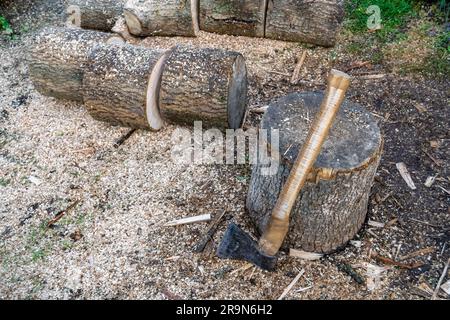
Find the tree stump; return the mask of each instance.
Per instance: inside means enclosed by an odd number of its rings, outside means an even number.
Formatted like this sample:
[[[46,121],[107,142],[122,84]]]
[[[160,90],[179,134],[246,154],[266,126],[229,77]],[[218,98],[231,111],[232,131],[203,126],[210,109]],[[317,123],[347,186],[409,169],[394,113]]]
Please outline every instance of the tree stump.
[[[30,77],[37,91],[44,95],[51,96],[56,98],[72,100],[82,102],[82,81],[88,58],[89,52],[96,44],[109,42],[117,37],[107,33],[79,29],[57,28],[47,28],[38,33],[34,40],[34,46],[30,49],[29,62],[29,67]]]
[[[288,41],[292,41],[305,42],[327,47],[335,45],[336,37],[344,17],[343,1],[339,0],[321,0],[317,1],[303,0],[269,0],[267,13],[265,34],[267,38]]]
[[[195,36],[194,23],[192,16],[191,0],[128,0],[124,8],[124,15],[131,34],[138,36],[186,36],[191,37]]]
[[[369,195],[382,152],[382,137],[376,122],[369,112],[357,104],[345,101],[341,109],[305,186],[298,198],[291,215],[289,232],[283,247],[298,248],[309,252],[330,253],[354,237],[364,223],[367,211]],[[311,124],[323,98],[323,93],[292,93],[271,104],[263,118],[261,129],[279,129],[280,139],[280,147],[279,152],[280,160],[278,169],[274,175],[263,175],[261,169],[266,165],[259,164],[254,166],[247,198],[246,207],[251,218],[255,223],[259,232],[263,232],[281,190],[290,172],[291,167],[307,135]]]
[[[79,19],[80,23],[79,27],[89,29],[101,30],[106,31],[110,31],[115,24],[118,18],[122,16],[125,0],[68,0],[68,9],[79,8],[79,10],[74,10],[72,14],[79,14]]]
[[[158,102],[161,69],[166,55],[166,51],[155,50],[126,44],[121,46],[113,45],[99,45],[94,48],[89,56],[89,65],[84,75],[83,88],[83,94],[86,107],[93,118],[102,121],[108,122],[113,125],[117,125],[143,129],[157,129],[161,127],[153,127],[150,123],[159,121]]]
[[[247,72],[244,58],[240,53],[218,49],[201,49],[185,47],[176,47],[167,59],[162,78],[161,87],[160,109],[163,117],[171,122],[192,125],[194,121],[202,121],[205,126],[236,129],[242,127],[247,105]]]
[[[222,34],[256,37],[264,37],[264,28],[266,9],[266,0],[200,0],[200,12],[199,16],[200,22],[200,30]]]

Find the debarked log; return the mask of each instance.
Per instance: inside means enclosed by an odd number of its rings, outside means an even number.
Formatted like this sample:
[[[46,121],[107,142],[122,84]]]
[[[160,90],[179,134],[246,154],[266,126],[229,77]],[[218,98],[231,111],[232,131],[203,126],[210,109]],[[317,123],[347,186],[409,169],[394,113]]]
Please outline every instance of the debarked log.
[[[285,248],[295,248],[310,252],[325,253],[332,252],[354,237],[364,223],[367,211],[370,192],[381,155],[383,142],[379,128],[372,115],[358,104],[345,101],[341,109],[305,186],[299,195],[291,215],[289,232],[284,244]],[[289,174],[293,163],[305,139],[312,121],[319,107],[323,97],[323,93],[292,93],[272,103],[262,119],[261,129],[279,129],[279,148],[271,154],[272,170],[268,170],[267,164],[257,164],[253,168],[246,204],[249,214],[261,234],[264,230],[282,188]],[[271,139],[273,135],[269,135],[267,141],[273,144],[277,141]]]
[[[203,121],[205,126],[236,129],[242,127],[247,105],[247,71],[245,61],[242,55],[236,52],[217,49],[194,48],[178,46],[172,52],[167,59],[162,78],[161,86],[160,107],[162,116],[170,122],[191,125],[196,121]]]
[[[101,43],[115,42],[118,37],[108,33],[79,29],[48,27],[38,32],[30,49],[29,56],[29,69],[30,77],[37,91],[44,95],[50,96],[61,99],[73,100],[79,102],[83,102],[82,91],[82,81],[85,68],[86,69],[89,53],[96,44]]]
[[[159,116],[159,91],[161,74],[168,51],[145,48],[127,44],[122,46],[112,45],[99,45],[94,48],[89,56],[89,64],[84,76],[83,85],[83,95],[86,107],[93,118],[102,121],[115,125],[126,126],[135,128],[159,130],[162,126],[162,121]]]

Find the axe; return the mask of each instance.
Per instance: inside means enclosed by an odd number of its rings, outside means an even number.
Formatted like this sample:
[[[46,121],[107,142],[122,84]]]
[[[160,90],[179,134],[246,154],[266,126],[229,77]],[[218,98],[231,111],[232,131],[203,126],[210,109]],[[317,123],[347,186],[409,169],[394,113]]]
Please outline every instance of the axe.
[[[326,93],[306,139],[291,170],[288,178],[282,189],[278,199],[263,233],[258,243],[233,222],[229,225],[217,250],[217,255],[222,258],[245,260],[265,270],[273,270],[277,260],[276,256],[287,234],[289,227],[290,214],[297,198],[307,179],[309,173],[312,169],[339,109],[345,99],[345,95],[350,83],[350,76],[340,71],[332,69],[330,73]]]

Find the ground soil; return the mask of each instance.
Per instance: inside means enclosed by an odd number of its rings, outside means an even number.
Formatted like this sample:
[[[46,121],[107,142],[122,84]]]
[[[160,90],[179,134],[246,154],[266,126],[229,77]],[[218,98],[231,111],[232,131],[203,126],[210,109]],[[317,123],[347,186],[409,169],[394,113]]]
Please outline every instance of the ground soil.
[[[434,288],[449,257],[450,216],[449,201],[450,180],[449,163],[450,130],[449,81],[444,79],[394,73],[385,62],[353,68],[361,58],[345,50],[352,39],[342,36],[337,46],[329,49],[306,47],[295,43],[201,33],[198,38],[147,38],[138,44],[156,48],[167,48],[180,42],[201,47],[219,47],[239,51],[246,57],[249,74],[249,109],[258,108],[289,92],[323,90],[327,73],[332,67],[347,71],[355,77],[347,97],[369,109],[378,119],[385,141],[383,158],[372,190],[368,215],[368,220],[389,224],[384,229],[365,225],[352,242],[335,253],[316,261],[303,261],[281,254],[277,271],[271,273],[252,268],[242,268],[246,263],[219,259],[213,254],[229,220],[236,221],[250,232],[255,232],[246,215],[244,204],[249,181],[250,167],[246,165],[179,165],[170,160],[172,134],[177,127],[169,126],[158,132],[137,131],[117,149],[113,143],[130,130],[94,121],[82,105],[44,97],[35,91],[29,78],[26,56],[34,32],[47,25],[63,25],[64,1],[17,0],[0,2],[0,13],[9,19],[16,31],[16,37],[2,35],[0,41],[0,283],[0,298],[133,299],[198,299],[213,298],[276,299],[301,269],[306,271],[286,299],[428,299],[429,294],[417,290],[417,286]],[[207,229],[207,223],[165,228],[164,223],[177,218],[208,213],[217,215],[227,211],[218,231],[203,254],[194,253],[192,249]],[[411,270],[389,266],[371,257],[371,252],[396,260],[409,253],[429,247],[434,251],[403,262],[423,264]],[[309,50],[300,81],[294,85],[289,81],[297,61],[304,50]],[[397,162],[405,163],[417,187],[411,191],[396,169]],[[250,113],[245,124],[246,128],[259,126],[260,114]],[[383,270],[380,279],[371,285],[373,270]],[[46,224],[62,211],[64,216],[51,227]],[[430,175],[437,178],[429,189],[423,184]],[[368,79],[366,74],[385,74],[381,79]]]

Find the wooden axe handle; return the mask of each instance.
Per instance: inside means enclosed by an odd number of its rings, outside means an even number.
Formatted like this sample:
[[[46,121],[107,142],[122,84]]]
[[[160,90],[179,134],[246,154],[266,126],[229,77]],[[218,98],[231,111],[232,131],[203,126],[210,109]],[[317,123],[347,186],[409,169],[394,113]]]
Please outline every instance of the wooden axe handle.
[[[283,187],[265,230],[259,242],[260,249],[267,255],[274,256],[279,250],[285,238],[289,228],[289,217],[296,200],[307,179],[309,173],[312,169],[339,109],[345,98],[345,94],[350,84],[350,76],[340,71],[332,70],[328,79],[328,84],[325,96],[323,100],[319,111],[316,116],[303,146],[292,168],[288,179]]]

